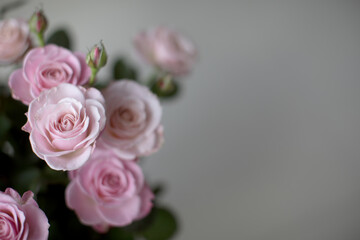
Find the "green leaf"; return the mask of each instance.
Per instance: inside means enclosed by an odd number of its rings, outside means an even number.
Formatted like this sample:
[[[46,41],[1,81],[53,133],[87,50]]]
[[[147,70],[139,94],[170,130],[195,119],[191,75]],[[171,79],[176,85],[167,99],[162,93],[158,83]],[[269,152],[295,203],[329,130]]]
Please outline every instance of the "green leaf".
[[[126,58],[118,58],[115,62],[113,66],[113,78],[118,80],[121,79],[137,80],[137,69],[128,62],[124,59]]]
[[[134,236],[130,232],[123,230],[125,229],[119,228],[114,228],[116,227],[112,228],[111,228],[107,234],[105,239],[108,240],[120,240],[118,239],[125,240],[134,240]]]
[[[177,228],[177,223],[176,219],[174,215],[169,209],[161,207],[155,207],[152,212],[151,214],[152,220],[150,225],[139,233],[146,238],[148,240],[166,240],[171,238],[176,233],[178,226]]]
[[[94,87],[101,91],[101,90],[105,89],[108,85],[108,83],[106,82],[96,82],[96,80],[93,86]]]
[[[9,95],[6,93],[1,91],[2,97],[1,95],[0,106],[1,111],[5,114],[8,119],[11,119],[11,123],[12,127],[17,127],[21,128],[26,122],[27,116],[26,118],[25,114],[29,108],[23,104],[19,101],[15,100]]]
[[[11,126],[11,122],[8,117],[4,115],[0,115],[0,142],[3,142],[4,138],[9,130]]]
[[[0,172],[0,189],[2,189],[2,190],[10,186],[12,186],[11,180],[10,178],[13,174],[14,169],[14,165],[12,160],[10,156],[5,153],[1,151],[0,152],[0,161],[1,165]]]
[[[69,183],[69,180],[67,172],[63,171],[57,171],[50,168],[46,166],[42,171],[42,175],[45,180],[46,178],[46,183],[49,184],[61,184],[65,186]]]
[[[23,192],[30,190],[34,192],[35,194],[39,191],[41,182],[40,171],[38,168],[34,167],[30,168],[28,168],[23,171],[18,172],[14,177],[14,182],[18,191]]]
[[[55,44],[59,46],[61,46],[70,50],[72,49],[72,42],[70,36],[67,31],[66,29],[58,29],[49,36],[47,41],[45,42],[48,44]]]
[[[158,184],[153,187],[152,186],[152,191],[156,197],[158,197],[162,194],[163,194],[166,188],[164,184],[162,183],[158,183]]]

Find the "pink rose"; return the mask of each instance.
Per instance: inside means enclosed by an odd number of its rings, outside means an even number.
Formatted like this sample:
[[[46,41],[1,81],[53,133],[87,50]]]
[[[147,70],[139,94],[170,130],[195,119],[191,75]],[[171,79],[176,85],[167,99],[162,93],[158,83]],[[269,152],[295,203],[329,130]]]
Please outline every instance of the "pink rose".
[[[105,129],[100,137],[99,142],[104,145],[112,148],[116,148],[117,153],[124,159],[132,159],[138,156],[147,156],[159,149],[163,141],[163,128],[160,124],[162,110],[158,98],[150,92],[148,88],[141,85],[133,81],[127,80],[122,80],[110,84],[103,92],[105,99],[107,120]]]
[[[33,193],[30,191],[25,192],[22,197],[14,190],[8,187],[4,192],[0,192],[0,239],[5,240],[44,240],[48,239],[48,232],[49,224],[46,216],[33,198]]]
[[[78,217],[83,224],[91,226],[99,232],[106,232],[110,226],[125,226],[136,220],[143,218],[151,211],[154,195],[144,181],[144,177],[141,169],[135,161],[127,161],[120,158],[110,149],[100,147],[96,147],[89,161],[85,163],[82,167],[75,171],[70,172],[71,183],[67,186],[65,193],[66,203],[69,208],[75,211]]]
[[[83,85],[87,83],[91,74],[91,70],[87,65],[85,61],[85,55],[81,53],[74,53],[64,48],[51,44],[44,47],[33,48],[25,57],[22,68],[15,71],[10,75],[9,81],[9,85],[12,91],[13,98],[20,100],[27,105],[35,98],[39,96],[42,91],[56,86],[62,83],[70,83],[74,85]]]
[[[87,89],[67,83],[63,83],[49,90],[43,91],[37,99],[35,99],[30,103],[27,115],[29,121],[22,129],[30,133],[30,140],[34,153],[40,158],[45,160],[50,167],[56,170],[73,170],[78,168],[88,160],[92,151],[95,146],[95,141],[105,125],[105,119],[104,99],[100,92],[94,88]]]
[[[30,42],[30,34],[28,25],[25,21],[17,19],[7,19],[0,22],[0,64],[6,64],[11,63],[19,59],[25,52],[29,48]]]
[[[196,51],[194,45],[187,39],[175,32],[170,30],[163,27],[158,27],[158,28],[144,32],[142,32],[137,36],[135,37],[134,42],[136,48],[140,54],[147,62],[160,68],[176,76],[187,74],[190,70],[195,60],[196,55]]]

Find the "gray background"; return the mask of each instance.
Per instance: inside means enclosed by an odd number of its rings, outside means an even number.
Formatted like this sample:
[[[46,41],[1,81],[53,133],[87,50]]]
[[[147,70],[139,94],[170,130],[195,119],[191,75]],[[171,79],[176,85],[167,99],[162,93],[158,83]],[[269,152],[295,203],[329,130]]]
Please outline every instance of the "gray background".
[[[360,240],[360,106],[360,1],[352,1],[168,1],[82,1],[60,0],[42,1],[34,0],[7,15],[29,17],[41,1],[50,23],[50,31],[60,26],[68,26],[74,36],[76,50],[85,51],[102,38],[112,59],[118,54],[124,53],[140,66],[144,67],[132,47],[131,40],[141,29],[163,24],[178,30],[192,39],[199,49],[199,59],[192,74],[184,82],[185,89],[179,101],[164,103],[164,120],[166,141],[162,149],[145,162],[144,171],[151,183],[166,181],[168,189],[162,199],[163,203],[173,207],[179,216],[182,228],[175,239],[305,240]],[[103,70],[101,77],[108,78],[107,70]]]

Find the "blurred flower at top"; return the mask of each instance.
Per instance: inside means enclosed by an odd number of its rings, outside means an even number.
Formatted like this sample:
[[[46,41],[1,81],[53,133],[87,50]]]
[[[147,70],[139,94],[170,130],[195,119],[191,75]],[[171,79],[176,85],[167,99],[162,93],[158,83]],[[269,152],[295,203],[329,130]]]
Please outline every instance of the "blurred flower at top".
[[[193,44],[187,39],[175,31],[162,27],[157,27],[155,29],[144,31],[137,35],[134,40],[135,47],[139,53],[147,62],[164,71],[170,73],[175,76],[182,76],[188,74],[192,68],[196,57],[196,50]]]
[[[25,21],[18,19],[7,19],[0,21],[0,64],[8,64],[13,63],[18,60],[19,60],[29,47],[31,42],[30,39],[30,33],[28,25]]]

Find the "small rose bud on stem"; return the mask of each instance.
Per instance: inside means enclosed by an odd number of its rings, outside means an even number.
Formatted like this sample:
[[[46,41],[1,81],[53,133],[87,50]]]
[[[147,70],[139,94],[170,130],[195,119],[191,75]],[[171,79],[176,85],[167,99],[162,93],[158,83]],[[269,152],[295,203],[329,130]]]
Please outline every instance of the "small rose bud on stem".
[[[173,83],[173,77],[169,74],[167,74],[161,78],[158,79],[157,84],[159,89],[164,92],[168,92],[173,91],[174,86]]]
[[[157,69],[157,73],[156,73],[151,77],[146,85],[148,86],[151,91],[159,97],[162,98],[168,98],[173,97],[177,95],[179,89],[178,88],[179,86],[176,80],[172,74],[165,72],[161,70]]]
[[[38,10],[34,12],[29,21],[29,27],[32,33],[36,34],[40,46],[45,46],[44,35],[44,33],[47,27],[47,20],[42,10]]]
[[[99,43],[101,44],[96,44],[89,52],[86,57],[86,61],[92,72],[89,83],[91,85],[94,83],[97,72],[106,64],[107,60],[107,55],[105,49],[105,48],[102,42]]]

